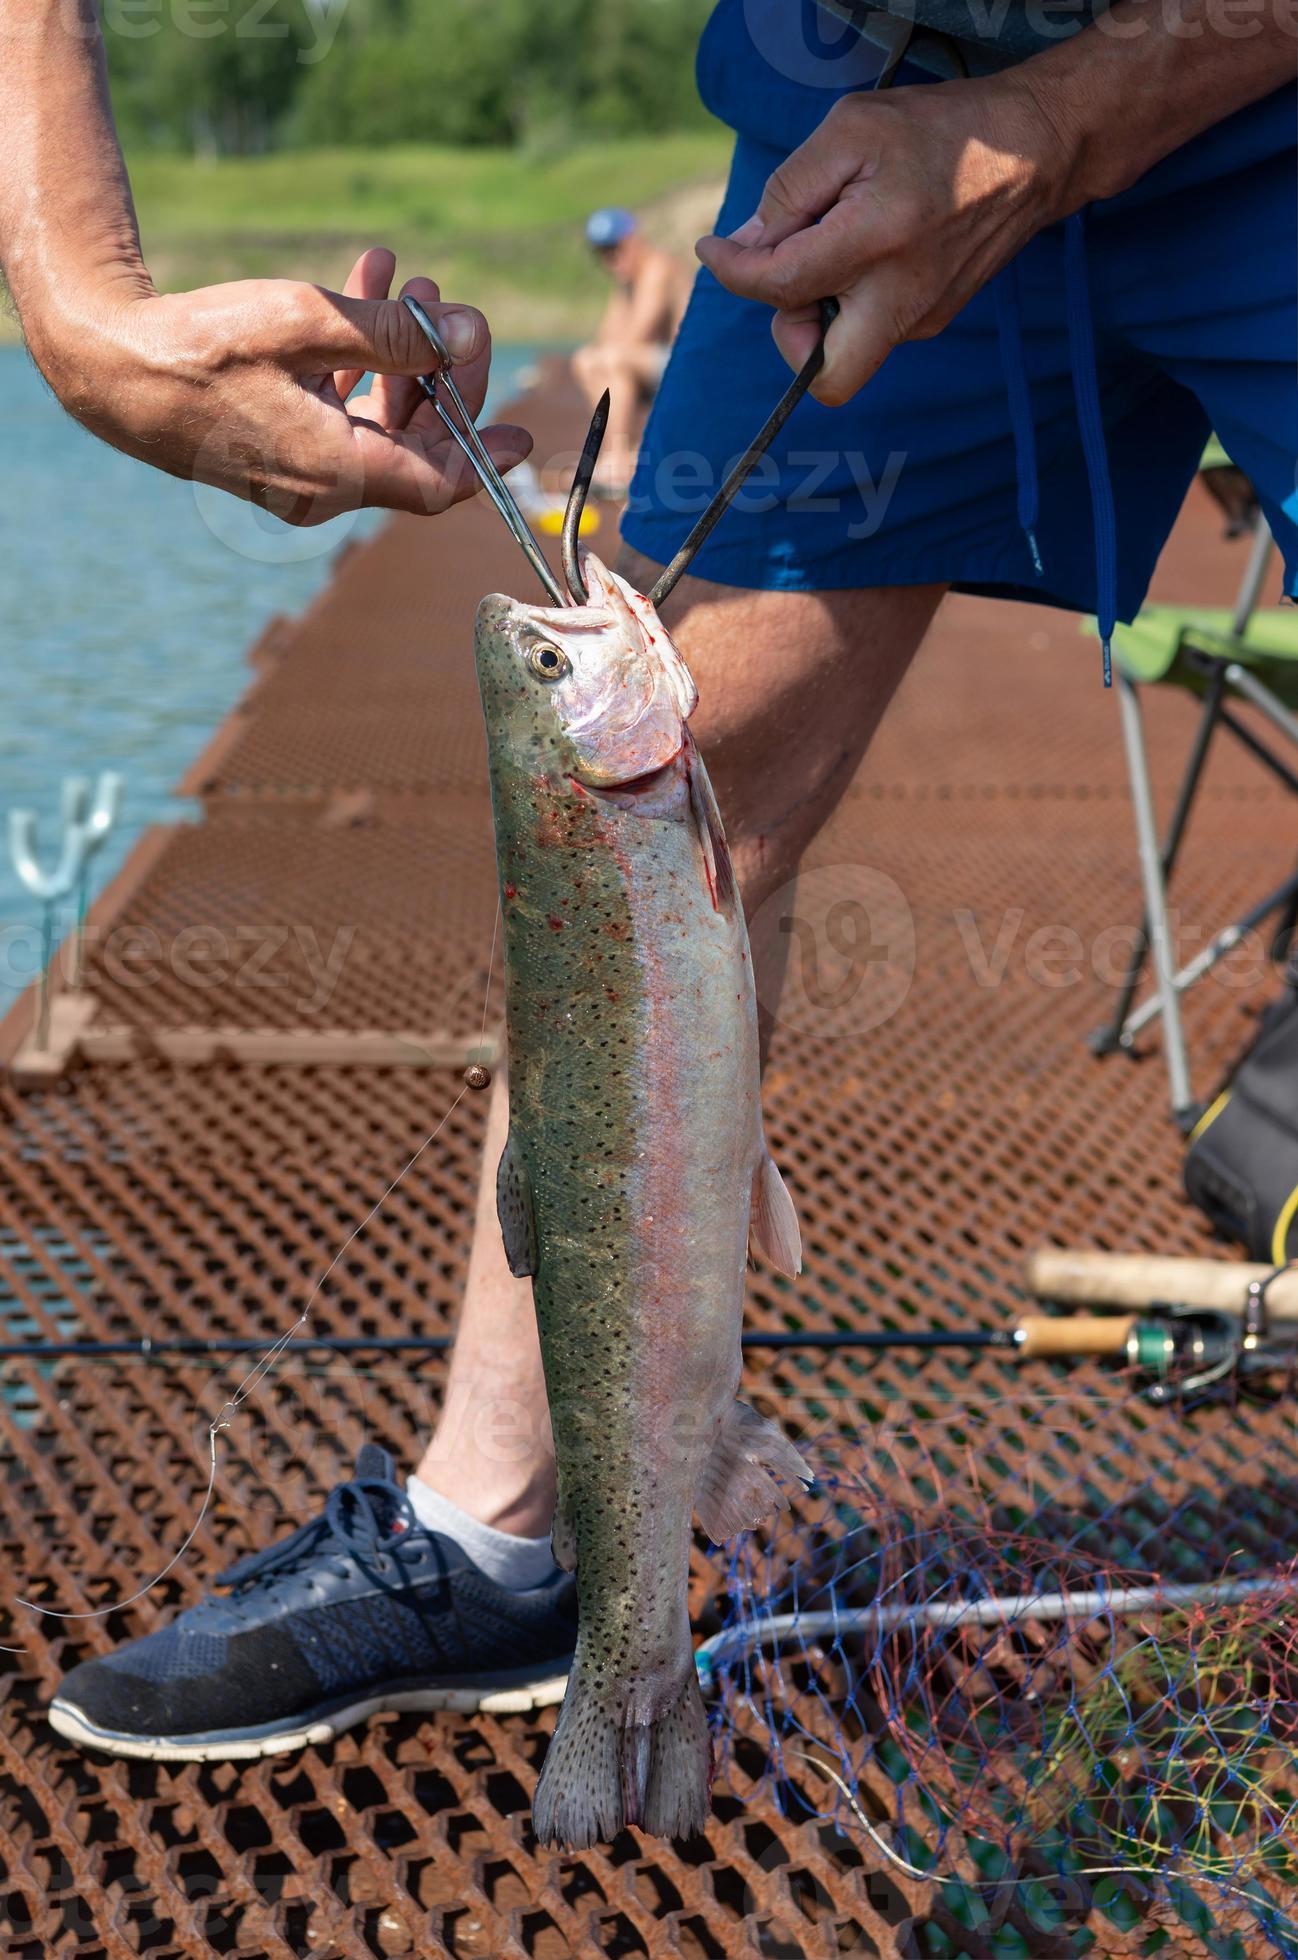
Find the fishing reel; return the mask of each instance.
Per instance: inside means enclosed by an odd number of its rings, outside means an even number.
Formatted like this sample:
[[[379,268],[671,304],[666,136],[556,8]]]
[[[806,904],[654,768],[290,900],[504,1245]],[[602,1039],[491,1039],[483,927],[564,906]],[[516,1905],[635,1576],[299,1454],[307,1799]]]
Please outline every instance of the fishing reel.
[[[1134,1321],[1127,1339],[1128,1364],[1153,1380],[1145,1391],[1147,1401],[1159,1407],[1175,1402],[1186,1409],[1247,1394],[1251,1399],[1278,1402],[1292,1391],[1298,1363],[1298,1326],[1292,1323],[1271,1324],[1267,1312],[1266,1293],[1273,1280],[1288,1267],[1281,1267],[1248,1286],[1243,1313],[1198,1307],[1175,1302],[1151,1302],[1151,1317]]]

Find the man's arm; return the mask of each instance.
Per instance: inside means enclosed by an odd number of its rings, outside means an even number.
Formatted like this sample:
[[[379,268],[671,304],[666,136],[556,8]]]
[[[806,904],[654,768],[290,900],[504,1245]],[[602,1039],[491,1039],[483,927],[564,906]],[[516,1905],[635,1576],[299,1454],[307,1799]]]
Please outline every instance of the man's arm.
[[[113,125],[96,0],[0,0],[0,266],[33,356],[65,408],[105,440],[173,474],[219,485],[297,523],[313,523],[361,504],[434,512],[475,491],[476,481],[410,378],[431,366],[428,345],[404,306],[387,297],[396,261],[382,248],[362,254],[342,295],[297,281],[256,279],[175,295],[158,295],[144,263],[130,188]],[[405,287],[428,306],[457,362],[457,381],[475,414],[485,393],[490,351],[486,322],[472,308],[441,305],[435,284],[416,278]],[[502,470],[526,456],[531,441],[522,430],[502,427],[486,432],[487,444]],[[366,370],[381,376],[365,401],[345,400]]]
[[[1293,0],[1240,21],[1227,0],[1184,0],[1174,21],[1159,0],[1117,0],[1109,15],[1061,44],[996,76],[845,97],[769,180],[756,213],[730,237],[700,240],[699,255],[726,287],[776,307],[775,339],[792,366],[800,366],[816,341],[818,299],[837,295],[842,308],[827,337],[825,365],[812,393],[831,405],[849,399],[902,340],[933,336],[1039,230],[1095,199],[1113,196],[1199,132],[1294,78],[1298,57]]]

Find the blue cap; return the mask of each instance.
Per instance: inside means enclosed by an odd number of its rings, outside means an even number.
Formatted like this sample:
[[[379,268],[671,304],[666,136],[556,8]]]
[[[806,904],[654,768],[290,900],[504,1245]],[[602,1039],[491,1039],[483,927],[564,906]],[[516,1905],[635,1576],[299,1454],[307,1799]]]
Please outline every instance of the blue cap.
[[[587,220],[585,231],[586,241],[593,249],[606,249],[616,246],[637,229],[637,220],[630,211],[619,207],[606,207],[595,211]]]

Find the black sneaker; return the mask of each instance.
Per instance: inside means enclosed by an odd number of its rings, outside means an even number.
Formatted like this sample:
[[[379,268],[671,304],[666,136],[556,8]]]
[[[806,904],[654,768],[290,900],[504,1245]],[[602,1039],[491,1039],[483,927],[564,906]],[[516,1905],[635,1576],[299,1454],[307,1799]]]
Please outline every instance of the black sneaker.
[[[81,1745],[152,1760],[226,1760],[258,1757],[320,1744],[376,1713],[435,1710],[521,1712],[561,1700],[576,1635],[576,1583],[562,1572],[529,1591],[510,1592],[485,1576],[454,1541],[418,1524],[386,1452],[369,1444],[360,1452],[354,1479],[332,1490],[323,1512],[281,1542],[238,1563],[217,1582],[223,1589],[180,1615],[170,1626],[70,1671],[48,1713],[57,1733]]]

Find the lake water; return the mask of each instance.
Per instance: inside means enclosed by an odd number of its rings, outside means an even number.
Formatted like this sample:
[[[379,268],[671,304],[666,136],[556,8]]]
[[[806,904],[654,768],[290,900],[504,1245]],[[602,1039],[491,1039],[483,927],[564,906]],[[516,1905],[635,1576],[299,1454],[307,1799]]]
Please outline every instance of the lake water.
[[[13,872],[8,849],[8,811],[33,809],[43,825],[43,859],[53,858],[62,778],[114,768],[127,778],[121,820],[94,864],[96,891],[115,874],[144,827],[185,813],[170,790],[247,685],[246,649],[273,613],[297,613],[327,578],[337,549],[381,523],[381,513],[360,513],[310,531],[294,531],[233,498],[171,479],[99,443],[62,412],[22,349],[0,346],[0,1010],[32,979],[39,962],[38,909]],[[536,349],[497,349],[491,399],[505,401]]]

